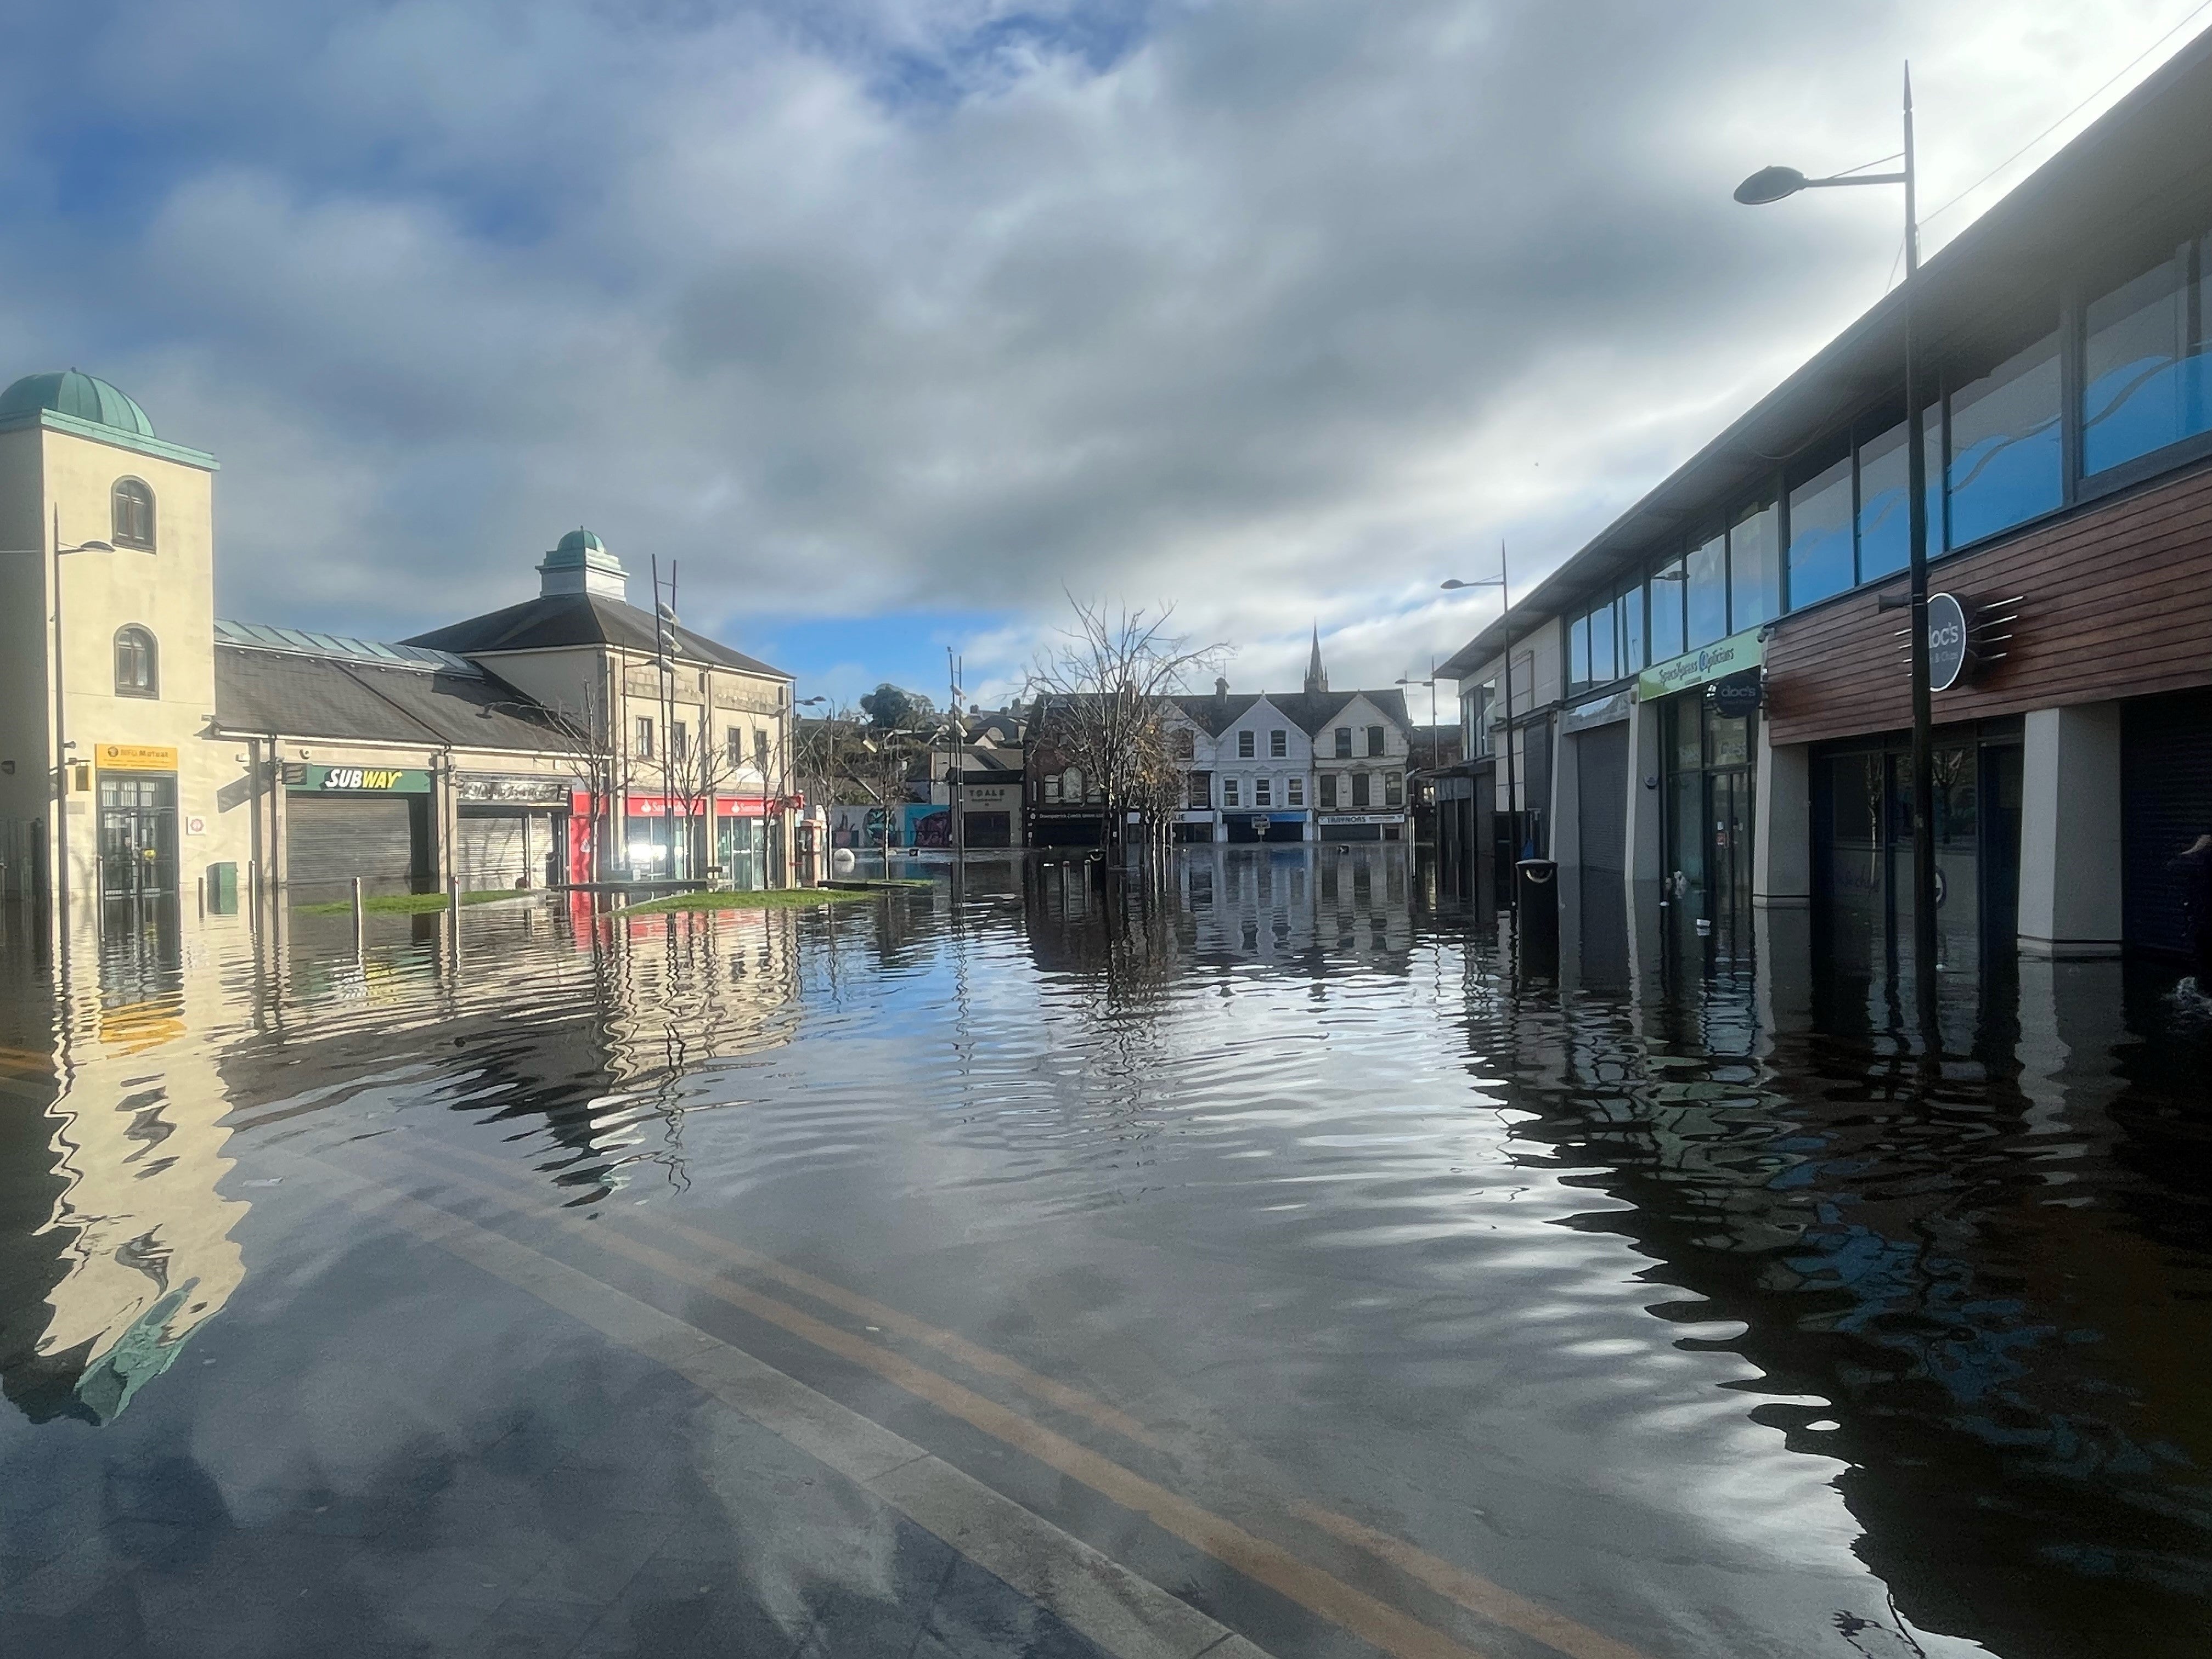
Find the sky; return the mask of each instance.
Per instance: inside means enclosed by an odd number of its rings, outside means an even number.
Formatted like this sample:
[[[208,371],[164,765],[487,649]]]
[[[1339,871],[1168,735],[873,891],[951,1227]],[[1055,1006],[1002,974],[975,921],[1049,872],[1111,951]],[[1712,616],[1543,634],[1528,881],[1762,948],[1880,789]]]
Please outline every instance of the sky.
[[[1895,150],[1901,64],[1913,64],[1928,248],[1939,247],[2212,19],[2202,0],[1839,0],[1826,5],[1644,0],[195,0],[0,1],[0,376],[76,366],[131,392],[164,437],[216,453],[220,612],[391,640],[532,596],[536,562],[567,528],[590,526],[628,565],[641,603],[651,561],[678,570],[682,616],[844,703],[886,678],[944,700],[948,647],[962,657],[969,700],[1001,702],[1079,600],[1158,611],[1194,644],[1221,644],[1239,690],[1294,687],[1316,626],[1338,687],[1422,677],[1496,613],[1495,595],[1439,592],[1511,553],[1517,585],[1560,562],[1882,294],[1896,274],[1901,210],[1892,191],[1821,192],[1754,211],[1729,200],[1736,180],[1771,161],[1837,172]]]

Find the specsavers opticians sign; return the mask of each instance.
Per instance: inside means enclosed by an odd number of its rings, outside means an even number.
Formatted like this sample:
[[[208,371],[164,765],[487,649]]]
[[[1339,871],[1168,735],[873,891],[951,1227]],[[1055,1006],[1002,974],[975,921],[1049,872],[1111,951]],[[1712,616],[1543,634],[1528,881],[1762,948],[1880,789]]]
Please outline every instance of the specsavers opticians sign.
[[[297,778],[288,775],[287,784],[294,792],[311,793],[357,791],[380,793],[428,793],[431,775],[426,769],[353,766],[307,766],[299,769]]]
[[[1756,629],[1738,634],[1643,671],[1638,678],[1637,690],[1639,702],[1660,697],[1763,665],[1763,646]]]

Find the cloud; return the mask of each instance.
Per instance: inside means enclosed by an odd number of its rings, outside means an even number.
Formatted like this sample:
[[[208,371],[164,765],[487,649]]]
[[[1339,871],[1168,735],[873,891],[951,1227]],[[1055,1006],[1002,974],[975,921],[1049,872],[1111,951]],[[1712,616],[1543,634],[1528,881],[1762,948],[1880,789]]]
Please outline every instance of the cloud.
[[[1531,578],[1577,546],[1881,291],[1897,207],[1875,191],[1748,215],[1727,199],[1735,178],[1768,160],[1850,167],[1892,147],[1898,61],[1915,57],[1930,202],[1941,203],[2118,69],[2172,21],[2154,4],[1670,8],[1301,0],[1011,8],[975,0],[607,8],[495,3],[297,8],[225,0],[198,9],[122,3],[49,12],[1,72],[2,362],[22,370],[74,361],[131,389],[167,434],[222,455],[222,604],[272,617],[394,636],[527,592],[531,564],[563,528],[587,521],[632,562],[682,560],[690,617],[757,632],[801,623],[823,668],[842,661],[824,620],[973,614],[969,684],[1006,686],[1070,592],[1176,607],[1193,633],[1239,643],[1238,682],[1291,684],[1316,617],[1338,681],[1390,679],[1457,647],[1483,601],[1440,602],[1435,580],[1488,568],[1502,537]],[[890,678],[933,674],[930,623],[916,624],[882,665]],[[1937,222],[1950,234],[2020,168]]]

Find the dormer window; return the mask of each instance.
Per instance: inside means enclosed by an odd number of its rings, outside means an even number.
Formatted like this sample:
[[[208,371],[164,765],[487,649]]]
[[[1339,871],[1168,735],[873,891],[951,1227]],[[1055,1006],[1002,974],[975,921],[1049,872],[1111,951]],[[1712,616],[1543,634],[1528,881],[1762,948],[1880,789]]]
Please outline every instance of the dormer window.
[[[157,645],[149,630],[133,624],[118,630],[114,640],[114,688],[116,696],[151,699],[159,697]]]
[[[118,479],[112,490],[112,541],[118,547],[152,551],[155,545],[154,495],[149,485],[136,477]]]

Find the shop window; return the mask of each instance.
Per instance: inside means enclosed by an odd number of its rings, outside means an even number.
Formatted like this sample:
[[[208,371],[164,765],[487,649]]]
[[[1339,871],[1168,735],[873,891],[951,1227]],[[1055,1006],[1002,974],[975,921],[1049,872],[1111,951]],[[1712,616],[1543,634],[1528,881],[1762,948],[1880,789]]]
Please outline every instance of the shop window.
[[[1287,732],[1281,730],[1274,730],[1270,732],[1269,744],[1269,755],[1271,758],[1280,759],[1287,757]]]
[[[1855,584],[1852,459],[1847,454],[1826,469],[1793,489],[1790,496],[1790,543],[1787,564],[1789,604],[1793,609],[1808,605],[1848,590]]]
[[[1679,557],[1668,561],[1655,571],[1650,585],[1650,652],[1652,663],[1662,663],[1680,655],[1687,649],[1685,614],[1687,582],[1686,562]]]
[[[1778,616],[1780,606],[1779,514],[1774,501],[1769,500],[1746,507],[1738,514],[1729,533],[1729,562],[1730,582],[1729,631],[1737,633]]]
[[[1379,726],[1370,726],[1366,728],[1367,755],[1370,757],[1380,757],[1385,753],[1385,727]]]
[[[1729,633],[1726,550],[1728,541],[1724,533],[1716,535],[1691,551],[1687,560],[1686,649],[1692,649],[1721,639]]]
[[[1063,801],[1071,804],[1079,804],[1084,799],[1085,777],[1079,768],[1069,767],[1063,775],[1061,781]]]
[[[1622,595],[1619,602],[1620,613],[1620,673],[1626,677],[1639,672],[1649,662],[1645,653],[1645,591],[1640,585]]]
[[[2212,236],[2192,240],[2168,259],[2088,305],[2086,314],[2082,400],[2082,464],[2085,473],[2094,474],[2212,428],[2212,355],[2206,347],[2212,327],[2206,301],[2212,299]]]
[[[112,490],[112,542],[118,547],[151,551],[155,547],[155,504],[153,494],[148,484],[133,477],[117,480]]]
[[[1042,801],[1046,804],[1059,804],[1061,799],[1061,781],[1059,775],[1048,774],[1042,778]]]
[[[1242,759],[1255,758],[1255,734],[1249,731],[1240,731],[1237,734],[1237,757]]]
[[[1858,447],[1857,532],[1858,581],[1865,584],[1905,568],[1909,560],[1907,423],[1901,422]],[[1942,548],[1941,484],[1942,477],[1940,410],[1930,408],[1923,416],[1928,507],[1928,548],[1931,555]]]
[[[1948,546],[1965,545],[2060,507],[2063,495],[2060,430],[2060,380],[2057,337],[2054,333],[1950,395]]]
[[[1575,619],[1569,629],[1569,684],[1571,691],[1578,690],[1591,683],[1590,617],[1585,615]]]
[[[159,695],[157,643],[149,631],[134,624],[120,629],[114,637],[115,667],[114,677],[115,696],[141,698],[157,698]]]

